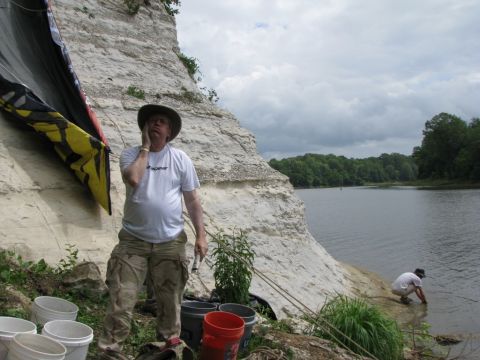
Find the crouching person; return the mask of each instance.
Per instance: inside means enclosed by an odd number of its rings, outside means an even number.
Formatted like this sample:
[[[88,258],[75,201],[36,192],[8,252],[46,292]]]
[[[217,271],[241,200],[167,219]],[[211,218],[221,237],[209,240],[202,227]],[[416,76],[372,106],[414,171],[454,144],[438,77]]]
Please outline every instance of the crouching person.
[[[427,304],[426,298],[422,288],[422,280],[425,276],[425,270],[417,268],[414,272],[407,272],[400,275],[392,284],[392,293],[399,296],[401,302],[408,305],[412,300],[407,296],[414,292],[423,304]]]

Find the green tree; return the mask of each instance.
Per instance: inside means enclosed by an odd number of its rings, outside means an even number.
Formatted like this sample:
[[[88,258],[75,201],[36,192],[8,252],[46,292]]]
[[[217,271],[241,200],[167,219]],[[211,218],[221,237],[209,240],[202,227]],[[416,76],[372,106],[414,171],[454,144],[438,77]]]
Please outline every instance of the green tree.
[[[480,118],[473,118],[468,126],[467,143],[464,150],[459,154],[459,158],[456,163],[458,167],[458,171],[462,173],[463,177],[472,180],[476,181],[480,180]]]
[[[425,123],[425,129],[423,132],[424,137],[421,146],[414,149],[413,155],[418,166],[420,178],[456,178],[455,167],[455,161],[462,149],[466,145],[467,137],[467,124],[460,118],[447,113],[440,113]]]
[[[413,164],[407,162],[403,162],[400,166],[399,175],[399,180],[402,181],[410,181],[415,179],[416,177],[416,166]]]

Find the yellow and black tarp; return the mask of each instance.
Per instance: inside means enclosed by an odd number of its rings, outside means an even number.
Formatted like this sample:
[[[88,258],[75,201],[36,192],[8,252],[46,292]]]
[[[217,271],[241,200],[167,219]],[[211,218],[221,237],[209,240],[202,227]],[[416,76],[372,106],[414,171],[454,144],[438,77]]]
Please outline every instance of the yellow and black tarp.
[[[84,185],[88,187],[98,203],[111,215],[109,159],[110,150],[95,115],[88,105],[78,79],[74,72],[65,46],[61,39],[47,0],[0,0],[0,109],[14,115],[9,117],[29,126],[37,132],[51,141],[57,153]]]

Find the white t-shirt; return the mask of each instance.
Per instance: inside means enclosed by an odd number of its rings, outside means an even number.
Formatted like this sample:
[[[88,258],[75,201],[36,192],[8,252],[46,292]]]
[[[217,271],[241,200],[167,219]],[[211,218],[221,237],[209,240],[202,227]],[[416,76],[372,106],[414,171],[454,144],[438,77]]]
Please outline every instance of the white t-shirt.
[[[123,227],[126,231],[139,238],[148,242],[155,243],[167,242],[176,238],[184,228],[182,212],[182,192],[187,191],[192,191],[200,186],[196,172],[191,160],[183,151],[173,148],[168,144],[159,152],[148,152],[148,165],[143,177],[137,187],[133,189],[126,181],[126,198],[124,208]],[[133,147],[123,150],[120,159],[120,167],[122,171],[136,160],[141,147]]]
[[[392,284],[392,290],[399,291],[401,291],[407,289],[409,285],[413,285],[416,287],[422,287],[422,281],[416,274],[409,272],[400,275]]]

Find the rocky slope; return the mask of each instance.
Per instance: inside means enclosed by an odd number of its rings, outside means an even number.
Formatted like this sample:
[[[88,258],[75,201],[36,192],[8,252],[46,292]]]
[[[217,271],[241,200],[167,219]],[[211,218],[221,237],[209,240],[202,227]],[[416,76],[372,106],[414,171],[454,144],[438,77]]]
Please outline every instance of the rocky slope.
[[[80,258],[97,262],[103,270],[121,224],[124,188],[119,175],[118,156],[125,146],[138,145],[140,138],[136,118],[137,108],[146,103],[162,103],[178,109],[183,119],[183,130],[173,144],[186,151],[195,163],[202,185],[200,191],[208,232],[237,228],[247,232],[256,252],[255,267],[312,309],[322,305],[329,294],[351,292],[349,272],[332,258],[309,234],[305,221],[303,204],[296,196],[286,177],[275,171],[257,154],[254,136],[242,127],[232,114],[215,106],[199,93],[195,83],[178,57],[179,49],[176,36],[175,19],[167,14],[159,0],[151,0],[147,6],[142,2],[137,15],[128,14],[127,1],[87,0],[80,4],[73,0],[56,0],[51,2],[57,24],[83,88],[101,123],[112,150],[111,162],[113,215],[109,216],[93,202],[90,196],[64,168],[54,154],[44,150],[44,145],[31,134],[26,134],[5,121],[1,121],[0,170],[4,175],[0,183],[0,215],[4,221],[0,233],[3,247],[14,248],[28,257],[41,258],[54,262],[66,255],[66,244],[74,244],[80,251]],[[268,300],[279,315],[298,312],[295,307],[259,278],[255,276],[251,290]],[[213,288],[212,276],[207,266],[203,265],[199,274],[207,288]],[[146,92],[145,101],[126,94],[128,86],[134,86]],[[191,287],[200,286],[193,281]]]

